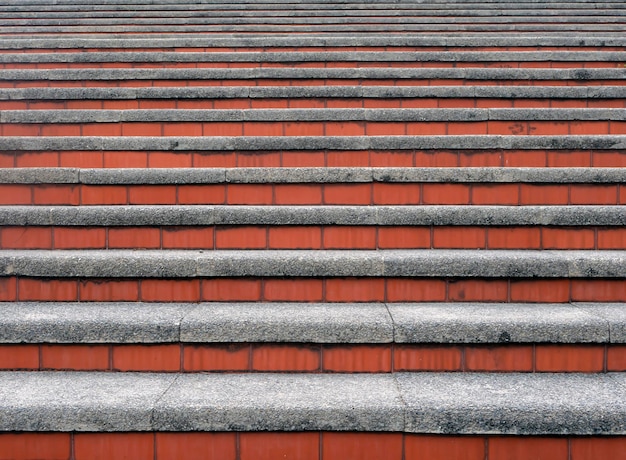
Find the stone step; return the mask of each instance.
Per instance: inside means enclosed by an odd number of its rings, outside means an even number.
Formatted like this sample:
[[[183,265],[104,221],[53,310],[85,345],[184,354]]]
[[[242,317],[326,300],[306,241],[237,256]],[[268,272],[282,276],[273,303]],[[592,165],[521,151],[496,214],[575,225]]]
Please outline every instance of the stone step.
[[[33,373],[3,372],[0,376],[0,399],[4,415],[1,428],[6,431],[56,431],[61,432],[148,431],[360,431],[484,435],[520,434],[525,435],[624,435],[626,387],[624,374],[612,373],[602,375],[401,373],[390,375],[285,375],[267,374],[177,375],[159,374],[44,372]]]
[[[461,108],[465,107],[488,108],[504,107],[517,108],[622,108],[626,107],[626,86],[584,86],[578,87],[556,86],[411,86],[273,86],[217,87],[208,86],[204,87],[82,88],[59,88],[49,87],[0,89],[0,110],[75,109],[192,109],[325,108]]]
[[[157,69],[45,69],[1,70],[0,83],[5,88],[19,87],[25,82],[35,82],[40,86],[54,86],[56,82],[68,81],[68,85],[82,86],[88,82],[106,82],[110,86],[124,86],[123,81],[133,80],[132,86],[137,86],[142,82],[144,86],[152,86],[154,82],[171,82],[168,86],[180,86],[181,81],[186,81],[185,86],[208,85],[217,79],[223,86],[229,86],[236,82],[243,82],[247,86],[254,80],[260,87],[272,82],[285,86],[300,86],[305,81],[314,85],[337,85],[341,86],[359,84],[367,85],[379,80],[389,86],[414,84],[438,86],[446,85],[457,86],[462,84],[473,85],[482,85],[490,81],[497,81],[505,85],[529,86],[529,80],[536,81],[540,85],[552,84],[566,86],[574,82],[578,85],[622,85],[626,77],[626,68],[555,69],[527,68],[520,69],[500,68],[258,68],[254,69],[234,68],[209,68],[203,69],[183,68]]]
[[[461,303],[380,304],[207,303],[203,304],[94,302],[82,303],[19,302],[0,305],[5,315],[0,320],[4,333],[0,334],[0,352],[3,370],[97,370],[170,372],[226,371],[251,372],[365,372],[376,373],[412,371],[553,372],[609,372],[625,370],[626,317],[624,304],[489,304]]]
[[[5,136],[90,136],[107,134],[111,136],[222,136],[226,134],[246,136],[342,136],[435,135],[541,135],[552,134],[575,135],[626,135],[626,111],[619,109],[509,109],[502,108],[482,109],[317,109],[269,109],[229,110],[225,109],[193,110],[164,109],[160,110],[12,110],[0,112],[0,135]]]

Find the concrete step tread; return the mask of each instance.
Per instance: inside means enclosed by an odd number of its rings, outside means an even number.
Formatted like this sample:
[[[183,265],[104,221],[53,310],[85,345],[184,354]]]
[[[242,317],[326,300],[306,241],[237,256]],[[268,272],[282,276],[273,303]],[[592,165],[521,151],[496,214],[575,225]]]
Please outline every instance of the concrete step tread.
[[[483,206],[479,205],[465,206],[448,205],[392,206],[279,206],[174,205],[105,205],[101,206],[0,206],[0,226],[158,226],[269,225],[302,226],[310,225],[375,226],[479,226],[498,227],[521,226],[571,226],[579,228],[590,226],[620,227],[626,225],[626,206]]]
[[[626,135],[525,136],[483,135],[441,135],[439,136],[295,136],[277,137],[273,136],[201,137],[153,137],[147,136],[137,137],[129,136],[123,137],[71,136],[0,137],[0,151],[57,151],[66,150],[97,151],[101,150],[114,151],[219,151],[326,150],[338,150],[347,151],[370,150],[457,149],[461,150],[494,149],[511,149],[588,150],[592,149],[613,150],[623,150],[626,146]]]
[[[454,434],[581,435],[593,434],[614,435],[626,433],[626,374],[528,374],[420,373],[384,375],[352,374],[181,374],[58,372],[2,372],[0,376],[0,407],[3,414],[0,427],[4,431],[298,431],[381,431]]]
[[[55,53],[0,53],[0,63],[42,63],[46,62],[65,63],[135,62],[262,62],[284,62],[288,63],[303,62],[506,62],[510,61],[521,62],[606,62],[626,60],[626,52],[612,51],[447,51],[435,52],[377,51],[347,51],[301,52],[295,51],[273,52],[269,51],[255,52],[137,52],[127,51],[123,52]]]
[[[72,110],[59,109],[47,110],[7,110],[0,112],[0,123],[84,123],[157,122],[245,122],[249,121],[274,122],[334,121],[339,122],[355,121],[390,122],[420,122],[451,121],[468,122],[493,121],[626,121],[626,110],[613,108],[436,108],[413,109],[407,108],[392,109],[360,108],[294,108],[292,109],[176,109]]]
[[[368,344],[385,343],[462,344],[551,343],[569,344],[596,343],[626,343],[626,304],[612,303],[540,304],[420,303],[416,304],[384,303],[361,304],[261,303],[140,303],[100,302],[88,303],[17,302],[0,304],[0,343],[206,343],[303,343]]]
[[[207,277],[432,277],[511,278],[626,278],[626,251],[612,250],[601,251],[589,250],[556,251],[552,250],[471,250],[418,249],[412,250],[209,250],[7,250],[0,251],[0,275],[11,276],[62,278],[184,278]]]
[[[62,184],[117,185],[148,184],[152,185],[183,184],[272,183],[276,184],[341,183],[485,183],[603,184],[626,183],[626,172],[625,168],[577,167],[524,168],[510,167],[424,167],[368,167],[252,168],[102,168],[92,169],[86,168],[34,167],[30,168],[0,168],[0,184]]]
[[[563,80],[582,82],[589,80],[626,80],[626,68],[557,68],[553,69],[539,68],[410,68],[379,67],[371,68],[362,67],[336,68],[289,68],[257,67],[259,68],[165,68],[147,69],[143,68],[73,69],[32,69],[0,70],[0,80],[10,81],[39,80],[45,81],[84,80],[219,80],[231,79],[244,80],[269,79],[292,79],[296,80],[315,79],[423,79],[509,80],[521,81],[534,80]]]
[[[213,34],[209,37],[187,33],[183,36],[177,35],[156,34],[150,38],[133,37],[123,34],[116,36],[88,35],[77,35],[73,36],[53,35],[45,37],[27,37],[6,35],[0,42],[0,49],[17,49],[28,48],[35,49],[100,48],[133,49],[201,47],[209,48],[220,47],[279,47],[290,46],[294,47],[309,46],[317,47],[336,46],[430,46],[486,47],[527,46],[570,46],[575,47],[598,46],[625,46],[626,40],[623,34],[607,33],[587,33],[580,31],[575,38],[570,34],[541,33],[537,31],[532,33],[519,32],[513,35],[475,33],[470,35],[449,33],[429,34],[328,34],[315,34],[307,33],[285,36],[249,33],[244,36],[233,36],[233,34]]]
[[[513,98],[517,99],[534,98],[566,99],[575,98],[583,99],[626,98],[626,86],[583,86],[579,87],[563,86],[484,86],[472,85],[470,86],[281,86],[191,87],[163,87],[103,88],[93,87],[59,88],[49,87],[0,89],[0,100],[40,100],[147,99],[211,99],[244,98],[251,99],[274,98],[450,98]]]

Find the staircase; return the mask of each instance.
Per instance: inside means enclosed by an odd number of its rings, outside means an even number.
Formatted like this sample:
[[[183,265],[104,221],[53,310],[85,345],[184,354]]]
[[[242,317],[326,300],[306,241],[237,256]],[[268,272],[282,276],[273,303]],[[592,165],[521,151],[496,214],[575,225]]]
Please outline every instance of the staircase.
[[[626,4],[617,1],[325,0],[163,0],[0,0],[0,459],[115,460],[381,459],[400,460],[626,460]]]

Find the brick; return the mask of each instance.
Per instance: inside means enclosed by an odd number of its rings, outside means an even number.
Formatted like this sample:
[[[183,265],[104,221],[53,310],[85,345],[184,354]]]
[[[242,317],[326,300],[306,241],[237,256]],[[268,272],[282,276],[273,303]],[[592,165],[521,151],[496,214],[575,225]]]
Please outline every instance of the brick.
[[[566,152],[558,151],[550,152],[547,153],[547,167],[591,167],[591,153],[587,151],[577,152]]]
[[[95,345],[55,344],[51,345],[41,344],[41,368],[55,370],[69,370],[100,371],[109,369],[109,345]]]
[[[462,354],[462,350],[456,346],[432,346],[420,344],[418,345],[396,345],[393,350],[394,366],[394,371],[456,371],[461,370]]]
[[[326,155],[326,166],[331,167],[366,167],[370,165],[369,155],[369,151],[328,151]]]
[[[441,184],[425,183],[422,190],[423,196],[423,204],[469,204],[470,200],[470,187],[465,184]]]
[[[506,371],[529,372],[533,370],[533,351],[532,346],[502,345],[496,345],[492,346],[467,346],[465,349],[465,369],[469,371],[487,371],[491,372],[502,371]]]
[[[326,226],[323,232],[323,245],[325,249],[376,249],[376,227]]]
[[[82,132],[80,133],[84,136],[122,136],[122,127],[120,123],[86,123],[81,125]]]
[[[471,202],[475,205],[517,205],[519,202],[519,186],[516,184],[497,184],[493,185],[471,185]]]
[[[595,460],[599,459],[626,460],[626,436],[616,436],[614,437],[583,437],[571,439],[570,444],[571,453],[570,460]]]
[[[32,202],[32,193],[30,185],[16,185],[0,184],[0,205],[30,205]]]
[[[296,152],[282,152],[282,167],[321,167],[325,165],[325,153],[323,152],[308,151]]]
[[[368,302],[383,301],[385,292],[385,283],[384,279],[378,278],[332,278],[326,280],[325,293],[327,302]]]
[[[468,436],[417,435],[407,434],[404,439],[405,451],[405,460],[447,460],[451,459],[460,460],[483,460],[486,458],[485,453],[485,442],[482,437]]]
[[[227,184],[227,204],[242,204],[253,205],[272,204],[273,200],[273,193],[272,186],[268,184]]]
[[[325,345],[322,352],[322,356],[323,370],[331,372],[391,372],[391,348],[386,344],[381,345]]]
[[[568,196],[569,194],[567,185],[544,185],[522,184],[520,186],[520,205],[563,205],[568,204],[569,199]]]
[[[305,372],[311,372],[320,370],[320,346],[310,345],[281,345],[260,344],[252,346],[252,370],[257,371],[265,371],[274,372],[278,371]]]
[[[71,440],[69,433],[0,433],[0,460],[34,460],[43,458],[51,460],[66,460],[70,458]]]
[[[487,229],[487,247],[490,249],[539,249],[541,245],[541,229],[536,227],[491,227]]]
[[[326,136],[362,136],[366,135],[366,127],[364,122],[326,122],[325,125],[325,132]]]
[[[98,186],[82,185],[80,190],[81,194],[81,204],[86,205],[97,205],[126,204],[128,203],[127,188],[124,186]]]
[[[146,227],[139,230],[135,228],[118,227],[120,228],[110,228],[108,231],[108,247],[112,249],[115,248],[139,248],[146,249],[151,248],[153,249],[161,247],[161,234],[160,229]]]
[[[0,369],[7,370],[35,370],[39,369],[40,362],[39,355],[39,345],[12,345],[2,344],[0,347]]]
[[[267,247],[267,231],[266,227],[241,226],[239,227],[218,227],[215,232],[215,249],[259,249]]]
[[[122,130],[122,136],[162,136],[162,127],[160,123],[139,123],[127,122],[121,124]]]
[[[511,280],[510,285],[510,302],[518,302],[568,302],[570,298],[569,280],[556,279],[554,280]]]
[[[348,205],[367,205],[372,203],[372,189],[371,184],[366,183],[364,184],[328,184],[324,186],[324,204],[331,205],[337,205],[341,204]]]
[[[73,280],[35,279],[29,278],[20,278],[18,281],[18,298],[22,301],[73,301],[77,300],[77,283]]]
[[[284,130],[282,122],[243,122],[243,136],[280,136],[284,135]]]
[[[139,282],[135,280],[84,280],[79,283],[80,297],[80,301],[139,301]]]
[[[602,229],[598,229],[597,234],[597,249],[626,249],[626,229],[619,227],[621,228]]]
[[[155,434],[156,438],[156,459],[161,460],[186,460],[190,458],[190,453],[193,453],[193,460],[236,460],[236,433],[175,433],[159,432]]]
[[[610,205],[617,204],[618,196],[617,185],[609,185],[605,186],[601,185],[582,185],[578,184],[571,186],[570,195],[571,204],[584,205],[582,204],[597,205]]]
[[[371,167],[409,167],[413,166],[413,151],[372,151],[370,154]]]
[[[420,204],[421,196],[421,185],[412,183],[401,184],[397,183],[373,183],[373,203],[379,205],[415,205]]]
[[[487,124],[487,133],[491,135],[525,135],[530,134],[528,124],[527,122],[499,121],[490,120]]]
[[[406,135],[406,124],[403,122],[366,122],[365,128],[366,135],[371,136],[379,136],[402,135]]]
[[[447,122],[406,122],[406,135],[447,135]]]
[[[38,185],[33,188],[33,203],[39,205],[78,205],[80,201],[80,187],[72,185],[70,186],[54,186]]]
[[[154,434],[150,433],[76,433],[74,436],[74,460],[108,460],[112,459],[121,460],[154,460]]]
[[[372,460],[384,459],[391,460],[403,460],[403,435],[400,433],[353,433],[331,432],[322,432],[322,458],[325,460],[344,460],[349,459]]]
[[[0,168],[11,168],[15,167],[15,156],[13,152],[0,152]]]
[[[240,460],[274,460],[278,459],[293,460],[319,460],[319,447],[320,443],[319,438],[320,434],[313,432],[288,432],[284,433],[268,432],[244,432],[239,435]]]
[[[55,167],[59,165],[59,152],[43,152],[39,151],[34,153],[26,152],[17,152],[15,158],[15,167]]]
[[[593,249],[595,246],[595,230],[587,228],[563,228],[545,227],[541,229],[542,241],[542,245],[543,249]]]
[[[215,122],[213,123],[205,123],[203,126],[203,134],[206,136],[243,136],[243,125],[239,122],[235,123],[223,122]]]
[[[487,135],[487,123],[483,121],[477,122],[447,122],[447,135]]]
[[[265,279],[263,285],[263,300],[270,301],[288,301],[311,302],[318,302],[323,300],[323,281],[320,279]]]
[[[259,152],[254,151],[250,152],[237,152],[237,167],[277,167],[281,166],[281,155],[279,151],[271,151]]]
[[[612,372],[622,372],[626,371],[626,345],[610,345],[607,349],[607,371]]]
[[[499,152],[467,151],[461,151],[459,154],[459,166],[464,167],[498,167],[502,165],[502,158]]]
[[[528,134],[533,135],[546,135],[550,136],[561,135],[569,135],[569,122],[558,122],[552,121],[550,122],[528,122]]]
[[[482,249],[486,247],[486,232],[485,228],[477,227],[434,227],[433,232],[433,240],[432,242],[433,248],[451,248],[474,249]]]
[[[576,279],[571,281],[571,301],[604,302],[622,302],[626,301],[626,283],[622,280],[592,280]]]
[[[106,247],[106,231],[104,228],[58,227],[53,230],[54,236],[54,249],[85,249],[89,248],[102,249]]]
[[[250,345],[246,344],[211,344],[207,345],[185,344],[183,350],[183,367],[184,371],[245,371],[250,369]]]
[[[212,249],[214,246],[214,231],[213,227],[167,227],[162,229],[162,245],[163,249]]]
[[[317,204],[322,204],[322,189],[320,185],[316,184],[311,185],[301,184],[278,184],[274,186],[275,205],[294,205]]]
[[[163,136],[203,136],[203,123],[198,123],[187,122],[185,123],[163,123]]]
[[[445,301],[446,297],[446,282],[442,280],[399,278],[391,278],[386,280],[386,301],[390,302],[417,301]]]
[[[621,151],[616,152],[614,151],[599,152],[591,151],[592,159],[592,166],[597,167],[622,167],[626,166],[626,154]]]
[[[0,229],[0,247],[3,249],[52,249],[52,229],[49,227],[5,227]]]
[[[189,152],[183,152],[172,151],[168,152],[150,152],[148,155],[148,166],[151,168],[187,168],[193,166],[193,153]]]
[[[112,349],[112,364],[113,370],[126,371],[141,371],[170,372],[179,371],[181,367],[181,348],[179,344],[151,345],[145,345],[114,345]]]
[[[601,372],[604,368],[604,345],[559,345],[537,344],[535,350],[536,370],[540,372]]]
[[[212,279],[202,280],[201,284],[202,300],[205,301],[257,301],[261,299],[261,284],[260,280],[248,279],[218,279]]]
[[[378,248],[382,249],[401,248],[431,248],[431,231],[430,227],[378,227]]]
[[[324,136],[325,126],[324,122],[293,122],[291,123],[284,123],[284,136]]]
[[[516,151],[506,150],[502,152],[503,166],[514,167],[545,167],[547,164],[546,152],[542,151]]]
[[[471,301],[494,302],[506,302],[508,298],[508,282],[505,280],[451,280],[448,284],[448,300],[453,301]]]
[[[17,300],[17,279],[14,277],[0,277],[0,301],[13,301]]]
[[[103,152],[103,163],[105,168],[148,168],[148,156],[147,152],[141,151],[132,151],[130,152]]]
[[[129,204],[176,204],[177,199],[176,196],[176,186],[169,186],[161,185],[157,186],[153,185],[149,185],[145,186],[141,185],[133,185],[128,187]]]
[[[531,458],[534,460],[567,460],[568,456],[568,442],[566,438],[517,437],[512,437],[505,436],[501,437],[490,437],[488,440],[488,456],[489,460],[527,460]]]
[[[222,185],[180,185],[178,188],[178,204],[224,204],[226,200],[226,186]]]
[[[147,279],[141,281],[141,301],[176,302],[198,302],[200,299],[200,281],[196,279],[186,280]]]
[[[320,249],[322,240],[322,230],[320,227],[306,226],[301,227],[281,226],[269,227],[268,238],[269,248],[274,249]]]

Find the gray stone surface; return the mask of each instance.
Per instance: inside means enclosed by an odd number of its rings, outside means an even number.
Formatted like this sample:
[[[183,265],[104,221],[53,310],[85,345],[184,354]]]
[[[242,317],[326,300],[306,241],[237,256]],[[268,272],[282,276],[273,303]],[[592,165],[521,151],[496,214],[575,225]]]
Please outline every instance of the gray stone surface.
[[[267,98],[417,98],[424,97],[455,98],[459,97],[470,98],[547,98],[551,99],[590,98],[598,99],[605,98],[625,98],[626,90],[623,86],[590,86],[578,87],[556,86],[471,86],[353,86],[282,86],[192,87],[163,87],[103,88],[94,87],[84,88],[57,88],[49,87],[27,88],[0,88],[0,100],[22,100],[39,99],[50,100],[115,99],[183,99],[248,98],[252,99]]]
[[[591,149],[618,150],[626,148],[626,135],[538,136],[488,136],[478,135],[462,136],[450,135],[446,136],[357,136],[275,137],[269,136],[253,137],[249,136],[241,137],[89,137],[0,137],[0,150],[10,151],[73,150],[90,151],[94,150],[133,151],[137,150],[162,151],[233,151],[308,150],[369,150],[456,149],[460,150],[501,149],[534,149],[587,150]]]
[[[397,375],[397,380],[403,399],[407,406],[406,432],[453,434],[577,435],[622,434],[626,432],[626,390],[624,374],[547,374],[414,373]]]
[[[194,308],[193,304],[124,303],[116,302],[100,303],[96,302],[68,303],[46,302],[39,303],[29,302],[0,303],[0,342],[5,343],[155,343],[178,342],[180,338],[180,329],[183,316]]]
[[[556,226],[626,226],[626,211],[623,206],[470,206],[440,205],[422,206],[276,206],[168,205],[148,205],[104,206],[0,206],[0,226],[28,225],[85,226],[188,226],[232,225],[327,225],[414,226],[469,225],[492,226],[529,226],[533,225]]]
[[[479,80],[574,80],[578,81],[610,79],[615,80],[622,80],[626,78],[626,68],[553,69],[537,68],[371,68],[262,68],[217,68],[197,69],[193,68],[125,69],[37,69],[3,70],[1,76],[2,80],[46,80],[51,81],[74,80],[125,80],[129,79],[146,80],[198,80],[227,79],[250,80],[269,78],[305,80],[304,79],[456,79]]]
[[[480,304],[476,303],[434,304],[387,304],[394,323],[394,339],[396,343],[590,343],[609,343],[609,328],[606,319],[602,318],[598,312],[586,311],[569,304]]]
[[[153,425],[157,431],[313,431],[319,430],[356,431],[402,431],[404,427],[404,405],[392,376],[379,374],[362,375],[330,374],[284,375],[276,374],[232,374],[228,375],[186,375],[178,379],[160,400],[154,412]]]
[[[152,414],[154,405],[177,377],[165,374],[54,372],[1,372],[0,377],[0,431],[85,431],[89,432],[112,431],[144,431],[152,429]]]
[[[52,184],[72,184],[79,183],[79,169],[73,168],[0,168],[0,183]]]
[[[468,122],[494,120],[519,121],[570,121],[575,120],[598,121],[604,120],[619,121],[626,119],[626,111],[622,109],[511,109],[450,109],[446,108],[428,109],[315,109],[304,109],[196,110],[161,109],[111,110],[8,110],[0,112],[0,123],[79,123],[162,122],[265,121],[270,122],[293,121],[312,121],[337,122],[354,121],[399,122],[463,121]]]
[[[310,343],[388,343],[393,341],[393,326],[386,307],[382,304],[304,304],[282,303],[213,303],[200,305],[184,317],[181,328],[181,342],[287,342]]]
[[[589,313],[600,317],[607,321],[610,329],[610,343],[626,343],[626,304],[622,303],[580,303],[582,304],[574,304]]]
[[[111,250],[84,250],[80,251],[62,250],[5,250],[0,253],[0,274],[7,275],[39,277],[127,277],[135,278],[224,277],[256,276],[261,277],[281,277],[286,276],[307,277],[458,277],[531,278],[536,277],[559,278],[626,278],[626,254],[622,251],[591,251],[575,250],[570,251],[500,250],[381,250],[377,251],[301,250],[219,250],[212,251],[176,250],[141,250],[133,251]]]

